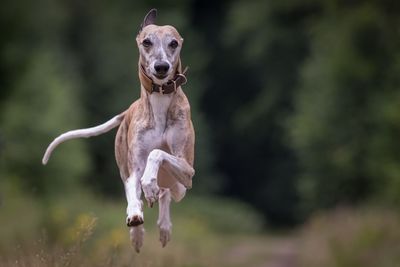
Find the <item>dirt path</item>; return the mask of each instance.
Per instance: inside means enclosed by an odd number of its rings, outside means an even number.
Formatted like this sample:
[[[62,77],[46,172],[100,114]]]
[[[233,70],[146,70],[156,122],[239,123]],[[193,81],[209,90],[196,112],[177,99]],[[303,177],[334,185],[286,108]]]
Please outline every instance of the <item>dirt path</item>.
[[[267,238],[251,240],[246,239],[235,243],[227,251],[225,255],[225,262],[228,266],[237,267],[241,266],[250,267],[298,267],[297,257],[298,245],[295,239],[288,237],[281,238],[275,237]]]

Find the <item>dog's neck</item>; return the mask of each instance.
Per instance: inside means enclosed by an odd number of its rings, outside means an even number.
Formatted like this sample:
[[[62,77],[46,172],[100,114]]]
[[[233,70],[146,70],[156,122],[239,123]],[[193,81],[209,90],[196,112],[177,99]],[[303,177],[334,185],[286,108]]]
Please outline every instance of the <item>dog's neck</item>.
[[[181,95],[182,93],[181,85],[186,83],[186,79],[185,75],[187,68],[181,74],[181,66],[179,61],[174,74],[174,79],[170,80],[166,83],[159,85],[155,84],[153,80],[147,75],[143,66],[139,60],[138,68],[139,66],[139,78],[141,85],[141,98],[144,102],[146,107],[143,111],[143,116],[148,118],[149,125],[157,130],[163,131],[166,126],[168,114],[168,109],[169,111],[171,105],[177,101],[174,101],[176,95]]]

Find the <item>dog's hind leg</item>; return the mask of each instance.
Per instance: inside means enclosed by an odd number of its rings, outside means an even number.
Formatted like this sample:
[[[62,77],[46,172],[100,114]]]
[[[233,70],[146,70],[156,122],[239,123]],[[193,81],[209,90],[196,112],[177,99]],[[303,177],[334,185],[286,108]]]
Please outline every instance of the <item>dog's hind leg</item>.
[[[139,253],[140,251],[141,246],[142,248],[144,237],[144,229],[143,225],[141,225],[134,227],[130,227],[130,238],[132,245],[135,249],[135,251]]]
[[[157,223],[158,227],[159,225],[160,235],[160,241],[162,245],[162,247],[165,247],[168,241],[170,241],[171,232],[172,228],[172,225],[170,217],[170,210],[171,194],[169,189],[165,188],[161,188],[160,190],[159,201],[159,215]]]

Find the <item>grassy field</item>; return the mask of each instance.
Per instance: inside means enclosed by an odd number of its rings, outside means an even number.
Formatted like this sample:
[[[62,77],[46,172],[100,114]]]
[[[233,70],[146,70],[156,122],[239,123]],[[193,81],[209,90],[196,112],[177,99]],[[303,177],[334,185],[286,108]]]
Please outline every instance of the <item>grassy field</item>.
[[[136,253],[130,245],[128,230],[125,224],[125,202],[99,199],[92,195],[82,192],[62,198],[39,202],[14,188],[8,187],[3,189],[0,223],[0,266],[223,266],[228,258],[235,254],[234,248],[244,240],[255,238],[262,233],[263,221],[254,210],[246,205],[230,200],[202,198],[189,195],[181,203],[172,205],[173,234],[171,241],[164,250],[158,240],[158,230],[156,224],[158,212],[157,207],[145,209],[145,243],[140,253]],[[226,266],[241,266],[229,261]]]
[[[158,240],[158,230],[156,224],[157,208],[145,208],[145,225],[146,229],[145,242],[140,254],[136,253],[130,245],[128,230],[125,224],[125,202],[121,200],[105,200],[84,192],[40,202],[13,187],[3,187],[1,196],[0,239],[0,266],[20,267],[59,266],[120,266],[157,267],[166,266],[189,267],[215,266],[278,267],[376,267],[392,267],[400,266],[400,222],[398,214],[392,211],[376,208],[361,208],[357,209],[343,208],[315,215],[305,224],[294,231],[285,233],[277,233],[266,230],[265,224],[259,215],[247,205],[232,200],[200,197],[189,195],[181,203],[172,205],[173,234],[171,242],[163,249]]]

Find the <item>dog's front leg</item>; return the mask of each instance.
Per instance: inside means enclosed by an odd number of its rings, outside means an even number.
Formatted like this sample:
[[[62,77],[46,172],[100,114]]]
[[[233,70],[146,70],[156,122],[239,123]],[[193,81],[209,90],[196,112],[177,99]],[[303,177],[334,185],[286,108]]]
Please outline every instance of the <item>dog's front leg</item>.
[[[141,179],[142,188],[149,206],[152,207],[154,203],[158,200],[159,196],[160,188],[158,187],[158,183],[157,179],[160,166],[163,160],[162,155],[162,151],[158,149],[154,149],[149,153],[144,173]]]
[[[137,226],[144,223],[143,218],[143,214],[142,203],[140,199],[141,193],[140,182],[139,181],[140,173],[138,176],[137,172],[133,172],[124,183],[125,187],[125,191],[128,204],[127,207],[127,220],[126,222],[128,227]]]
[[[130,236],[131,242],[137,252],[139,252],[143,244],[144,235],[143,218],[143,204],[141,200],[140,201],[141,193],[140,178],[143,172],[141,166],[136,166],[136,168],[132,168],[133,166],[131,165],[131,173],[129,177],[124,182],[127,201],[128,202],[127,209],[127,218],[126,222],[130,229]]]
[[[143,210],[141,198],[141,189],[140,178],[142,177],[145,165],[145,161],[141,155],[142,151],[138,147],[134,148],[132,147],[128,152],[128,162],[129,177],[125,181],[125,190],[128,204],[127,209],[127,224],[129,227],[136,226],[143,224]]]
[[[179,181],[184,186],[189,189],[192,187],[192,179],[195,173],[195,171],[192,166],[193,166],[194,154],[194,130],[191,123],[190,119],[185,120],[177,120],[176,124],[168,129],[165,135],[167,144],[169,149],[171,153],[164,153],[164,161],[163,168]]]
[[[193,168],[187,162],[185,158],[180,157],[172,155],[168,153],[164,152],[163,157],[164,160],[163,167],[166,171],[174,177],[182,184],[188,189],[192,188],[192,176],[193,178],[195,172]]]
[[[149,206],[153,207],[152,206],[158,199],[159,194],[160,190],[157,183],[158,171],[162,163],[164,168],[171,174],[181,183],[187,188],[191,188],[192,184],[191,179],[194,174],[194,169],[187,163],[185,159],[176,157],[166,152],[159,149],[155,149],[150,152],[148,157],[146,167],[143,176],[141,180],[142,184],[142,188]]]
[[[126,222],[130,229],[130,236],[131,242],[136,251],[139,252],[143,244],[144,234],[143,221],[144,223],[143,217],[142,202],[140,199],[140,194],[141,192],[139,179],[137,173],[132,173],[124,183],[125,187],[126,196],[128,204],[127,207],[127,217]]]

